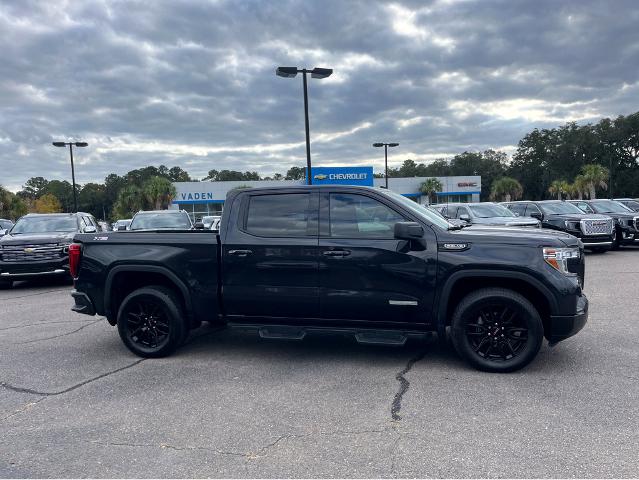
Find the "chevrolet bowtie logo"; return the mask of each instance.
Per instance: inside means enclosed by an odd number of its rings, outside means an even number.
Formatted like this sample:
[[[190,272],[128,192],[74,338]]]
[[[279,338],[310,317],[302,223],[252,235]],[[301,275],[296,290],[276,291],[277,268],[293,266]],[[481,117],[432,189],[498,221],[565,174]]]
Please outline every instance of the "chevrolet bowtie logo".
[[[313,178],[317,180],[324,180],[324,179],[328,178],[328,176],[324,174],[316,174]]]
[[[24,253],[33,253],[35,252],[35,248],[24,248]]]

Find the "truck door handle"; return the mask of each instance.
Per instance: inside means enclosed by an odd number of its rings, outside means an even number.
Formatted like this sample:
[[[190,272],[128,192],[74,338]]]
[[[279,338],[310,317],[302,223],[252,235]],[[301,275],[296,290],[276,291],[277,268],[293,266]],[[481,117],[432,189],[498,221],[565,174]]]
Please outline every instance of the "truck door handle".
[[[352,253],[348,250],[344,250],[340,249],[341,250],[328,250],[323,252],[323,255],[333,257],[345,257],[350,255]]]
[[[229,249],[228,254],[237,256],[244,257],[252,254],[253,253],[252,250],[230,250]]]

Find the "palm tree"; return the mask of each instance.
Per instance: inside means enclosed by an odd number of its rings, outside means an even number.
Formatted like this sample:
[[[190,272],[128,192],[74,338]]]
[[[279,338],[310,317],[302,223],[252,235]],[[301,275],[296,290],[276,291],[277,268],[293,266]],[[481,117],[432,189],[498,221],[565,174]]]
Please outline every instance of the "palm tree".
[[[136,212],[145,208],[145,200],[140,188],[135,185],[129,185],[122,188],[118,193],[117,199],[113,208],[113,214],[115,219],[123,219],[130,218]]]
[[[561,180],[554,180],[551,184],[548,190],[551,195],[556,195],[558,200],[562,200],[562,195],[567,195],[569,198],[571,194],[571,186],[568,182]]]
[[[599,187],[605,190],[608,186],[607,182],[609,178],[609,170],[597,164],[589,164],[583,166],[581,171],[586,183],[590,199],[596,199],[596,188]]]
[[[149,204],[156,210],[166,209],[171,201],[176,195],[176,189],[172,182],[166,178],[158,176],[153,176],[144,183],[142,190],[145,197]]]
[[[574,180],[570,188],[572,196],[577,196],[579,200],[582,200],[585,192],[587,191],[587,181],[583,175],[577,175]]]
[[[428,179],[421,184],[419,189],[422,194],[427,196],[429,204],[435,203],[434,200],[437,192],[441,192],[443,188],[442,183],[436,178],[433,177]]]
[[[523,189],[520,183],[516,179],[509,177],[502,177],[495,180],[492,185],[490,196],[491,200],[502,199],[506,201],[517,200],[523,195]]]

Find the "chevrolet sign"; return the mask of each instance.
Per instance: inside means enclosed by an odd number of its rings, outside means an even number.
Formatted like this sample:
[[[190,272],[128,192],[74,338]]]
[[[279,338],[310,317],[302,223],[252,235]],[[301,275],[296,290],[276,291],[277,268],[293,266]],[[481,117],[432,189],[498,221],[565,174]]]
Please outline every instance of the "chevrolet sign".
[[[352,185],[373,186],[373,167],[312,167],[311,171],[313,183],[318,185],[327,184]]]

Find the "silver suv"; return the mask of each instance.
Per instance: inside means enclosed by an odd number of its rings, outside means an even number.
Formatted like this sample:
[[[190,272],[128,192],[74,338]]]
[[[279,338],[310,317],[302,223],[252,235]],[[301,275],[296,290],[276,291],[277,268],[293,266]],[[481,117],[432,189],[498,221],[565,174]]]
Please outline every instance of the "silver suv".
[[[537,219],[530,217],[520,217],[503,206],[496,203],[488,202],[480,203],[452,203],[435,206],[441,213],[448,218],[462,220],[470,224],[501,226],[524,227],[529,227],[540,228],[541,224]]]

